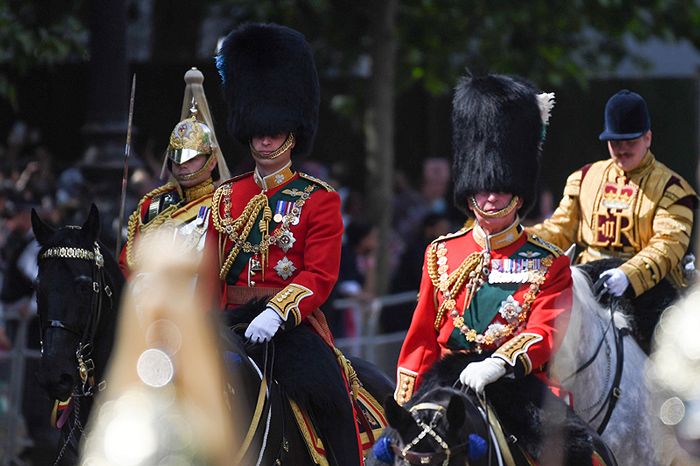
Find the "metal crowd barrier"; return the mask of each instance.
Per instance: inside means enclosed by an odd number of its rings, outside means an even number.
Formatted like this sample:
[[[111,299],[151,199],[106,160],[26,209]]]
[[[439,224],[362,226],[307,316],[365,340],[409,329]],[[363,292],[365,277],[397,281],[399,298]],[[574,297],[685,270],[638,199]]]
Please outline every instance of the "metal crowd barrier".
[[[380,333],[380,318],[386,307],[401,304],[416,303],[417,291],[408,291],[395,294],[377,297],[368,301],[352,298],[344,298],[333,301],[332,306],[336,309],[344,309],[351,312],[357,325],[356,336],[335,339],[336,346],[347,355],[360,357],[379,366],[393,379],[395,372],[396,363],[401,344],[405,338],[407,332],[403,331],[384,334]]]
[[[33,445],[32,441],[28,436],[22,413],[22,407],[26,366],[27,360],[31,358],[40,359],[40,351],[27,349],[27,339],[28,327],[35,315],[28,315],[15,311],[11,311],[4,314],[4,322],[17,321],[17,329],[14,337],[12,350],[6,351],[0,351],[0,382],[4,382],[0,386],[0,466],[22,466],[29,464],[18,457],[24,449]]]

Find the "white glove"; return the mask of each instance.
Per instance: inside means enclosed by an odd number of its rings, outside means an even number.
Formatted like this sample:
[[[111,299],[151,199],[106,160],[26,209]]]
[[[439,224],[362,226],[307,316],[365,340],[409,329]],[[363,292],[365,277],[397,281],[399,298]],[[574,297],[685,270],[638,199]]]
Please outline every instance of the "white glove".
[[[612,295],[618,297],[623,294],[629,285],[629,281],[625,273],[618,268],[617,268],[607,270],[600,274],[600,278],[608,277],[607,278],[604,285]]]
[[[255,343],[264,343],[270,340],[275,334],[281,325],[283,321],[282,319],[276,311],[270,307],[267,307],[264,311],[252,320],[245,332],[245,337]]]
[[[485,386],[495,381],[506,374],[505,361],[498,358],[490,357],[481,361],[468,364],[464,370],[460,374],[459,379],[462,384],[469,387],[478,393],[483,393]]]

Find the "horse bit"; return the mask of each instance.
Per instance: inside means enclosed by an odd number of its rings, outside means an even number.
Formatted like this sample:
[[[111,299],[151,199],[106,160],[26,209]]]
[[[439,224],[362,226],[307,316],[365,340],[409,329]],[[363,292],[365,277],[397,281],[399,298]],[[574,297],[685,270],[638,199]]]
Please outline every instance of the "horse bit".
[[[60,246],[48,248],[39,256],[39,260],[55,258],[83,260],[95,263],[92,275],[92,294],[90,311],[87,324],[82,333],[77,329],[61,320],[48,320],[45,326],[41,324],[42,330],[50,328],[59,328],[74,334],[80,337],[76,353],[76,358],[78,365],[78,371],[81,381],[80,392],[75,394],[79,396],[93,396],[95,384],[94,375],[95,366],[91,356],[92,342],[99,323],[102,304],[102,288],[110,301],[110,309],[112,305],[112,291],[108,284],[105,285],[104,258],[96,241],[92,250],[76,247],[66,247]],[[102,391],[107,386],[104,380],[97,384],[98,390]],[[43,337],[41,344],[43,354]]]

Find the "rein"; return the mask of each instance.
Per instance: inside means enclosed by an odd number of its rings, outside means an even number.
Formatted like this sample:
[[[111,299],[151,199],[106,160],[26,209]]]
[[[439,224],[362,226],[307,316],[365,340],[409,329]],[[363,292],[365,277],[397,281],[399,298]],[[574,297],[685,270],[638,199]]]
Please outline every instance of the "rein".
[[[624,362],[624,350],[623,337],[629,333],[626,329],[618,329],[614,322],[614,312],[610,304],[608,308],[610,315],[610,319],[593,354],[590,358],[571,374],[561,381],[565,383],[588,368],[597,358],[603,345],[606,341],[607,333],[612,327],[612,331],[616,352],[616,362],[614,375],[612,384],[608,392],[600,401],[601,405],[597,412],[588,420],[588,424],[601,415],[606,407],[605,414],[601,423],[596,430],[600,436],[604,432],[611,417],[617,402],[622,393],[620,386]]]
[[[267,374],[268,355],[269,343],[265,345],[265,357],[263,370],[260,374],[261,380],[258,392],[256,404],[247,432],[235,458],[234,465],[239,465],[248,451],[254,438],[254,436],[259,427],[265,405],[265,401],[270,392],[268,383]],[[262,454],[265,447],[266,446],[262,445],[259,457],[262,458]],[[272,361],[274,361],[274,354],[271,359],[270,373],[272,373]],[[271,405],[267,410],[271,412]],[[266,431],[265,436],[268,435]]]
[[[603,407],[608,406],[602,421],[597,429],[597,433],[601,436],[606,428],[611,417],[617,402],[620,397],[622,392],[620,386],[624,362],[624,346],[623,339],[629,332],[625,329],[619,329],[613,324],[614,317],[614,313],[610,305],[610,319],[612,326],[617,358],[616,357],[615,375],[611,386],[605,398],[604,403],[589,422],[598,417],[603,411]]]

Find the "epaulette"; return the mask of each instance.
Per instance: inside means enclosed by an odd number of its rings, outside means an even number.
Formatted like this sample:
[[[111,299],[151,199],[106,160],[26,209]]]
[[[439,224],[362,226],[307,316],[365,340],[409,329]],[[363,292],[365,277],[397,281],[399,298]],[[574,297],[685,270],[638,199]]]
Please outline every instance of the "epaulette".
[[[178,185],[173,182],[168,182],[168,183],[152,190],[143,196],[139,202],[137,206],[136,211],[140,214],[142,207],[143,203],[148,199],[152,202],[158,202],[158,198],[163,195],[169,192],[176,191],[179,193]],[[142,222],[146,221],[143,217],[139,217]]]
[[[132,269],[135,263],[134,258],[133,244],[137,230],[141,226],[143,226],[143,218],[141,214],[142,207],[145,201],[148,199],[152,200],[165,193],[169,192],[178,188],[176,184],[172,182],[165,183],[166,184],[152,190],[142,197],[133,213],[130,215],[127,226],[127,239],[125,243],[127,266]]]
[[[528,232],[527,234],[528,242],[546,250],[551,253],[556,257],[563,255],[564,253],[559,247],[545,240],[534,234]]]
[[[435,244],[435,243],[449,239],[460,237],[468,233],[473,228],[473,224],[468,226],[465,223],[465,226],[455,232],[445,234],[438,237],[431,242],[431,244]]]
[[[330,192],[334,192],[335,190],[331,185],[324,181],[320,179],[307,174],[302,172],[299,172],[299,176],[302,178],[306,179],[315,183],[318,184]]]
[[[226,184],[230,184],[237,181],[247,177],[252,176],[254,172],[250,171],[245,173],[234,176],[220,183],[219,186],[220,187]]]
[[[162,194],[173,190],[177,190],[178,186],[172,182],[165,183],[166,184],[152,190],[144,195],[140,202],[142,202],[146,199],[152,199]]]

